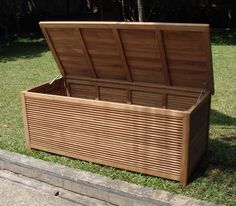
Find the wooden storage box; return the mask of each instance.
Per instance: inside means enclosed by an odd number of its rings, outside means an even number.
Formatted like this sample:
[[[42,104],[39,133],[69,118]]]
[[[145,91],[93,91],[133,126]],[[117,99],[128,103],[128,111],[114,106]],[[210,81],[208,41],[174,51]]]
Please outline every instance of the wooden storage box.
[[[93,22],[41,22],[40,26],[62,74],[62,78],[50,83],[22,92],[22,99],[26,139],[28,148],[36,149],[137,172],[153,175],[179,181],[185,186],[188,182],[189,178],[203,154],[206,152],[208,139],[210,104],[213,87],[213,79],[210,42],[208,25],[149,23]]]

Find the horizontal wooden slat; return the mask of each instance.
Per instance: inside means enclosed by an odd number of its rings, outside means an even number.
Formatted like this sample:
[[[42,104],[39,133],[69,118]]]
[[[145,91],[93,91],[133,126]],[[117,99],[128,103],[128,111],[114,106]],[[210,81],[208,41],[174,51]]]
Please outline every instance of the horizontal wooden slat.
[[[75,154],[77,153],[70,152],[71,157],[72,157],[85,160],[92,162],[94,162],[100,164],[104,164],[111,165],[111,166],[119,168],[137,172],[144,173],[148,171],[148,174],[155,175],[161,177],[167,178],[179,181],[180,179],[179,175],[175,175],[166,173],[167,172],[153,170],[147,169],[143,169],[136,167],[134,167],[128,164],[114,162],[106,159],[102,160],[95,157],[81,155]],[[49,150],[53,153],[59,154],[61,155],[68,156],[68,152],[64,151],[60,151],[57,149],[48,147],[48,145],[41,145],[41,146],[38,144],[32,144],[32,148],[33,148],[45,151],[49,151]]]
[[[160,84],[157,85],[153,83],[133,82],[132,83],[130,82],[118,80],[108,79],[97,79],[84,77],[80,77],[73,75],[68,75],[65,81],[72,82],[79,84],[84,82],[91,83],[95,82],[101,85],[113,84],[113,87],[119,88],[117,87],[128,88],[134,88],[137,90],[152,91],[167,92],[170,94],[174,94],[184,96],[197,97],[201,91],[201,89],[184,87],[175,87],[165,86]]]
[[[141,112],[135,111],[126,112],[115,108],[106,108],[93,105],[66,103],[50,100],[35,98],[27,96],[25,100],[26,104],[29,126],[29,131],[32,148],[39,148],[48,147],[50,152],[51,148],[56,149],[57,153],[62,154],[66,152],[68,156],[86,157],[98,159],[98,163],[103,162],[112,166],[109,162],[115,162],[123,166],[126,165],[138,169],[134,171],[147,171],[143,173],[151,174],[149,170],[168,174],[176,177],[180,175],[181,149],[182,130],[181,117],[173,117],[166,115],[157,114],[155,115],[150,113],[147,120],[146,114]]]

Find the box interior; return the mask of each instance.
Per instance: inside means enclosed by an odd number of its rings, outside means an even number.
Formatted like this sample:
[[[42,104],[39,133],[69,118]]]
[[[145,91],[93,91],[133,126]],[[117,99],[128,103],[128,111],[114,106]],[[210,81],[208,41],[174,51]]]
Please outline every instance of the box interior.
[[[127,85],[127,83],[123,83],[115,84],[111,82],[93,82],[81,80],[68,80],[66,84],[63,79],[59,79],[51,84],[47,84],[37,87],[28,91],[33,92],[42,93],[54,95],[58,95],[72,97],[105,101],[137,105],[160,108],[175,110],[184,111],[188,110],[196,104],[197,104],[200,91],[195,91],[177,90],[173,88],[169,87],[150,87],[142,85]]]

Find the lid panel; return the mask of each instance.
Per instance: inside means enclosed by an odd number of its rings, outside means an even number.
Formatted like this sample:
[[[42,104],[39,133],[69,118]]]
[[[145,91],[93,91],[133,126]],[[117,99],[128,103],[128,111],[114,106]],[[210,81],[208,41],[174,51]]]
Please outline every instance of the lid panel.
[[[203,32],[195,32],[187,31],[189,32],[179,31],[164,31],[163,34],[164,42],[166,50],[166,53],[170,75],[172,85],[178,86],[193,87],[202,88],[204,85],[204,83],[207,79],[207,72],[206,74],[207,69],[206,52],[205,46],[206,42],[202,41],[203,37]],[[200,57],[202,58],[195,58]]]
[[[152,30],[137,30],[139,29],[133,30],[123,29],[121,30],[120,31],[120,38],[122,39],[122,43],[125,44],[131,44],[135,46],[137,45],[141,45],[141,47],[144,47],[145,44],[147,47],[148,48],[155,48],[155,32]]]
[[[156,34],[155,30],[145,31],[147,30],[126,30],[124,29],[119,31],[127,61],[128,66],[132,76],[132,81],[137,81],[153,83],[164,83],[164,80],[161,67],[162,67],[161,61],[160,52],[157,48],[160,46],[156,38]]]
[[[53,44],[56,51],[58,57],[63,68],[67,68],[64,71],[65,75],[76,75],[83,76],[92,77],[91,71],[90,70],[89,65],[84,55],[83,50],[81,44],[76,37],[77,33],[75,29],[66,29],[68,30],[55,28],[48,30],[48,35],[50,36],[52,44]],[[80,69],[77,68],[80,67]]]
[[[108,22],[41,22],[40,25],[56,61],[63,76],[71,78],[80,78],[78,77],[121,80],[132,82],[137,82],[152,83],[178,87],[203,88],[204,83],[208,83],[206,89],[214,91],[211,56],[211,51],[208,25],[154,23]]]
[[[98,78],[109,79],[126,80],[126,76],[122,63],[120,55],[113,33],[113,31],[108,29],[81,29],[81,32],[89,54]]]

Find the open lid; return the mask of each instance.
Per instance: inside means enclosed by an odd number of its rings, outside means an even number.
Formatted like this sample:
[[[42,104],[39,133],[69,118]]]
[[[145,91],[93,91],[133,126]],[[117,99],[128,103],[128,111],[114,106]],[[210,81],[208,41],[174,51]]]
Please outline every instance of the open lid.
[[[210,91],[214,90],[210,42],[209,33],[209,26],[205,24],[181,24],[159,23],[109,22],[40,22],[40,26],[62,74],[66,78],[91,78],[121,80],[132,82],[141,82],[158,84],[177,87],[204,88]]]

